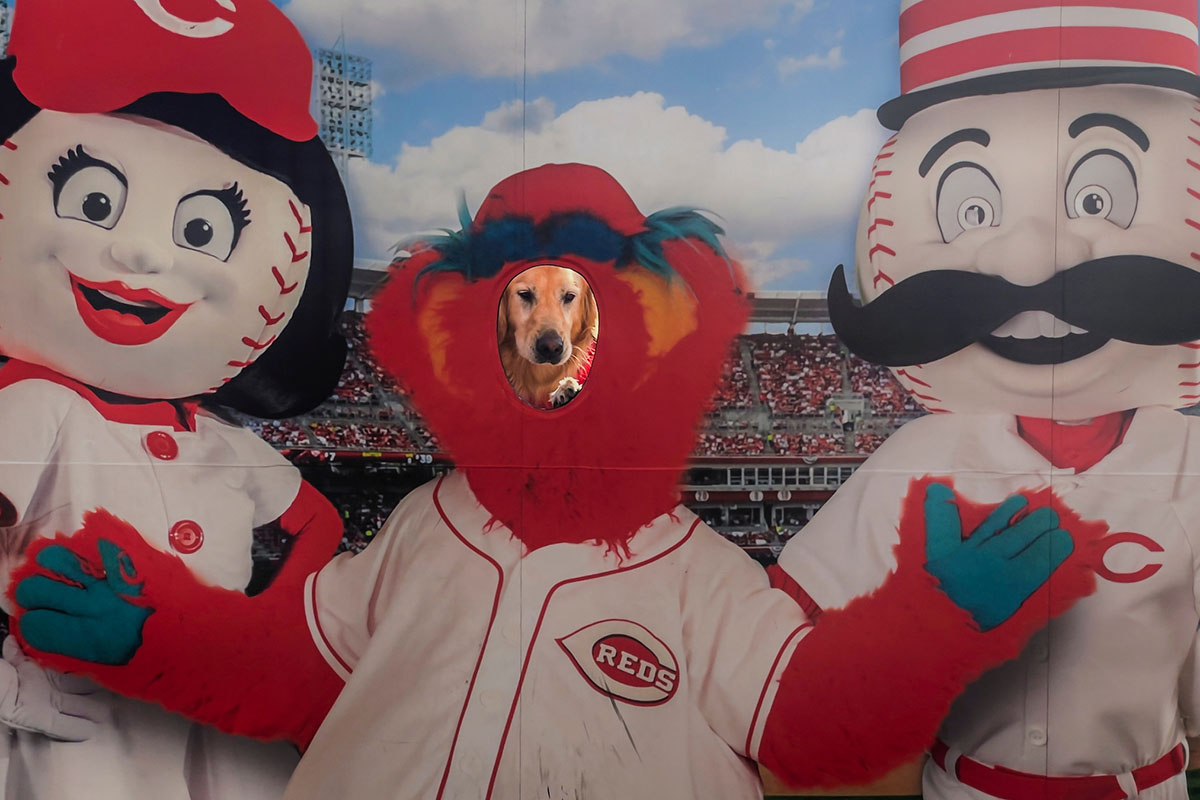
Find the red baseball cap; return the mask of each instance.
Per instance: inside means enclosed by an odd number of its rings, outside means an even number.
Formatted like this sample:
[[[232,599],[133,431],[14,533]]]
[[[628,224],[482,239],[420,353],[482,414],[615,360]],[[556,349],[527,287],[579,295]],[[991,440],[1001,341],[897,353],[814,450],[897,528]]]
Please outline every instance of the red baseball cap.
[[[297,29],[270,0],[22,0],[15,8],[9,51],[17,59],[13,78],[24,97],[41,108],[74,113],[102,113],[115,111],[147,95],[160,92],[219,95],[241,114],[280,136],[299,142],[316,137],[317,126],[309,111],[313,70],[311,53]]]

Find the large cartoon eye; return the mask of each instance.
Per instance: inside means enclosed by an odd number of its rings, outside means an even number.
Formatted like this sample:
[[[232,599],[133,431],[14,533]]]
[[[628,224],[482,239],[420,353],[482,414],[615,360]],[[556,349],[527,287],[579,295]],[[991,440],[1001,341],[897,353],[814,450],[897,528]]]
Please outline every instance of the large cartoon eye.
[[[943,241],[949,243],[965,232],[972,229],[998,226],[1001,221],[1001,194],[997,185],[988,172],[980,166],[969,162],[959,162],[949,167],[940,179],[937,194],[937,219]]]
[[[1110,150],[1097,150],[1084,157],[1073,169],[1068,179],[1064,200],[1068,217],[1073,219],[1089,217],[1102,218],[1123,228],[1131,226],[1137,208],[1138,196],[1135,173],[1132,164],[1120,153]]]
[[[176,209],[173,225],[173,240],[178,246],[204,253],[225,262],[236,246],[242,229],[249,223],[249,216],[240,190],[235,185],[231,189],[197,192],[182,198]]]
[[[53,186],[53,197],[56,215],[61,218],[79,220],[107,229],[113,229],[123,212],[127,191],[127,182],[123,174],[112,165],[94,158],[78,146],[63,155],[50,171],[48,176]]]

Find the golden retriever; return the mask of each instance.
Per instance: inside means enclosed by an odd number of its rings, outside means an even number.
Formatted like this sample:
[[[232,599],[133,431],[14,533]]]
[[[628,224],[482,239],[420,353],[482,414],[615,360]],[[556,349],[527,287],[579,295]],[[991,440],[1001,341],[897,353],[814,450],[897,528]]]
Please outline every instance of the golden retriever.
[[[593,293],[582,276],[570,269],[549,265],[538,265],[523,271],[509,283],[501,299],[497,319],[497,336],[502,364],[510,383],[520,398],[530,405],[539,408],[559,407],[566,404],[579,392],[581,385],[576,378],[581,368],[589,364],[593,348],[598,336],[598,313]]]

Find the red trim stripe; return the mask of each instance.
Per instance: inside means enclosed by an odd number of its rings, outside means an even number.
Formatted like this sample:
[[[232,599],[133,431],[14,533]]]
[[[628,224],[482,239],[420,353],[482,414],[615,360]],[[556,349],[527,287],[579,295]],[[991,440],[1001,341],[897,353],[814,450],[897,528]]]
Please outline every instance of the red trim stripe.
[[[1067,60],[1113,60],[1181,68],[1194,75],[1200,55],[1200,45],[1179,35],[1155,31],[1096,26],[1064,28],[1056,27],[1002,32],[957,42],[913,56],[901,65],[901,85],[905,93],[934,82],[944,80],[977,70],[1006,66],[1017,67],[1025,63]]]
[[[755,755],[751,753],[751,746],[759,715],[768,689],[774,677],[783,654],[796,636],[802,631],[813,626],[813,622],[806,622],[795,629],[787,638],[779,649],[765,680],[753,713],[745,744],[744,753],[746,757],[757,761]]]
[[[522,669],[499,746],[485,798],[488,800],[492,797],[507,738],[520,697],[524,679],[537,638],[549,604],[555,592],[564,585],[608,576],[637,569],[655,562],[674,552],[689,540],[700,521],[698,517],[692,524],[686,535],[673,545],[657,555],[638,563],[613,569],[605,572],[568,579],[555,584],[547,593],[543,603],[526,652],[522,664]]]
[[[436,798],[440,800],[443,796],[451,767],[454,753],[464,719],[472,697],[474,687],[496,617],[501,598],[504,579],[503,569],[496,561],[470,543],[457,529],[450,520],[440,503],[439,494],[445,476],[439,479],[433,491],[433,502],[444,523],[465,546],[490,563],[497,570],[497,585],[487,629],[482,642],[472,676],[468,684],[466,695],[454,733]]]
[[[895,251],[884,245],[878,244],[870,249],[868,256],[869,260],[872,259],[877,252],[881,252],[892,257],[896,255]]]
[[[903,11],[899,18],[900,39],[902,43],[919,34],[950,24],[1002,12],[1053,7],[1091,7],[1122,8],[1162,12],[1177,15],[1195,23],[1198,7],[1190,0],[1125,0],[1119,3],[1112,0],[1008,0],[990,0],[985,4],[955,0],[925,0]],[[986,11],[981,12],[981,4]]]
[[[308,598],[314,623],[321,640],[331,654],[347,673],[353,673],[353,669],[348,662],[338,652],[321,626],[316,597],[316,585],[320,572],[314,573]]]

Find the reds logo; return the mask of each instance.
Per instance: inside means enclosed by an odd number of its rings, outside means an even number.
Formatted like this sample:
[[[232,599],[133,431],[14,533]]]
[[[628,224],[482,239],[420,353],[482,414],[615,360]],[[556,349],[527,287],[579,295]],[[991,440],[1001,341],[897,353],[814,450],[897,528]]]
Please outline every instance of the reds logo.
[[[658,705],[666,702],[675,694],[678,684],[678,667],[676,659],[668,646],[644,627],[629,620],[610,619],[594,623],[556,640],[585,679],[602,694],[636,705]]]
[[[166,10],[163,5],[163,0],[132,0],[136,5],[154,22],[164,29],[177,34],[191,38],[210,38],[222,35],[234,27],[233,23],[220,17],[215,17],[206,21],[194,22],[180,17]],[[219,6],[231,12],[237,11],[233,0],[215,0]]]

